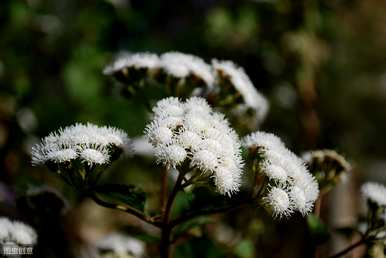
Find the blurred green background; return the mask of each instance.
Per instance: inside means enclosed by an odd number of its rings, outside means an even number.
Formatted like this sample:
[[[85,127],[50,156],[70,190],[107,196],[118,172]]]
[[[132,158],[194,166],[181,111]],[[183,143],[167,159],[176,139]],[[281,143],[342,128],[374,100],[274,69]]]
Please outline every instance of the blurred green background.
[[[149,116],[139,99],[129,101],[121,97],[115,81],[102,75],[102,69],[118,51],[148,51],[158,53],[174,50],[198,55],[208,61],[212,58],[229,59],[243,66],[257,88],[270,100],[271,109],[261,129],[279,134],[295,152],[318,148],[334,148],[347,156],[355,166],[349,185],[343,193],[350,194],[359,182],[366,180],[386,181],[386,138],[384,134],[386,127],[386,2],[371,0],[366,1],[324,0],[230,0],[226,1],[204,0],[179,1],[95,0],[78,1],[74,0],[1,0],[0,6],[0,200],[3,204],[0,211],[5,214],[19,214],[12,201],[18,189],[25,190],[28,184],[48,182],[61,189],[71,199],[70,191],[44,169],[30,167],[30,146],[51,131],[73,123],[89,121],[101,125],[106,124],[122,128],[132,137],[141,135]],[[304,242],[297,250],[285,236],[275,237],[270,233],[265,239],[254,242],[243,240],[229,257],[308,257]],[[127,165],[136,170],[130,162],[123,162],[113,168],[110,176],[116,180],[138,181],[145,185],[149,177],[127,175]],[[224,253],[206,246],[205,237],[193,241],[192,246],[207,249],[208,257],[224,257]],[[279,222],[286,232],[303,223],[299,217],[289,222]],[[355,198],[343,200],[352,208],[349,217],[356,213],[360,206]],[[200,257],[186,246],[179,257]],[[325,220],[332,221],[337,214],[324,211]],[[60,257],[60,252],[53,251],[48,257]],[[302,228],[292,232],[302,235]],[[293,253],[285,252],[292,245]],[[256,251],[252,245],[262,245]]]

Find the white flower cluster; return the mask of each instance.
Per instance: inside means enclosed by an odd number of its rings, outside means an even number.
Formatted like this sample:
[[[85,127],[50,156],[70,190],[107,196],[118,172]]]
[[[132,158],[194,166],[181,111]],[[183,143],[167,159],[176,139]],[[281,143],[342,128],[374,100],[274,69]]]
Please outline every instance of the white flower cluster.
[[[288,216],[295,211],[299,211],[304,215],[308,214],[312,209],[314,203],[318,197],[319,193],[319,187],[314,177],[310,174],[303,161],[293,153],[285,147],[284,143],[276,136],[272,134],[263,132],[255,132],[245,137],[243,142],[246,147],[250,149],[256,150],[258,154],[263,158],[260,164],[261,171],[270,179],[271,183],[270,190],[264,200],[272,207],[274,216],[279,217]]]
[[[150,53],[138,53],[132,54],[124,53],[120,55],[118,55],[118,56],[112,63],[105,67],[104,71],[103,69],[103,74],[107,75],[111,75],[126,68],[132,67],[135,69],[158,69],[160,66],[160,61],[158,55]]]
[[[244,100],[244,104],[239,106],[237,111],[242,112],[249,108],[253,109],[255,111],[258,122],[261,122],[266,116],[268,112],[269,106],[268,102],[264,96],[257,91],[252,82],[242,67],[237,66],[237,65],[230,61],[221,61],[214,59],[212,63],[213,68],[217,75],[216,78],[220,78],[223,77],[228,78],[235,89],[241,96]]]
[[[128,257],[143,257],[145,253],[145,243],[132,237],[118,233],[112,233],[102,238],[97,241],[96,246],[100,249],[112,252],[120,257],[126,257],[128,254]]]
[[[226,90],[221,83],[224,78],[229,82],[235,92],[240,95],[242,99],[242,103],[238,103],[232,112],[236,114],[242,114],[251,109],[255,112],[256,123],[260,123],[265,118],[269,108],[268,102],[264,96],[257,91],[250,79],[243,69],[230,61],[221,61],[213,59],[211,65],[207,64],[204,60],[199,57],[193,55],[176,52],[167,52],[159,56],[155,54],[147,53],[125,54],[120,56],[111,64],[104,69],[104,74],[110,75],[130,69],[146,69],[150,71],[162,71],[172,77],[179,79],[184,79],[191,76],[200,79],[208,89],[207,93],[212,94],[217,94]],[[196,92],[203,93],[199,91],[193,91],[194,96]],[[225,94],[235,94],[233,92]]]
[[[200,58],[196,56],[177,52],[166,52],[160,56],[150,53],[145,53],[125,54],[121,55],[114,61],[104,69],[103,73],[107,75],[111,75],[115,73],[129,68],[155,70],[161,70],[173,77],[181,79],[193,75],[205,82],[206,86],[211,87],[214,82],[214,78],[211,67]]]
[[[109,163],[110,159],[110,154],[116,149],[128,153],[130,150],[130,142],[128,136],[122,130],[112,127],[99,127],[88,122],[87,124],[76,124],[54,132],[42,139],[41,143],[37,144],[32,147],[32,163],[35,165],[43,164],[47,162],[60,163],[67,162],[72,160],[79,159],[83,162],[91,166]]]
[[[184,78],[190,75],[193,75],[201,79],[205,82],[208,87],[212,87],[214,82],[214,78],[211,67],[200,58],[196,56],[182,53],[178,52],[168,52],[161,55],[160,61],[161,65],[165,71],[175,77],[180,78]]]
[[[33,228],[21,222],[17,221],[11,221],[5,217],[0,217],[0,243],[12,243],[18,245],[35,245],[37,241],[37,234]]]
[[[154,119],[147,127],[145,131],[150,143],[155,147],[155,151],[158,161],[163,163],[168,166],[174,167],[179,165],[188,159],[191,168],[195,168],[205,175],[212,176],[218,191],[222,194],[226,194],[230,195],[239,189],[243,164],[240,153],[241,152],[239,138],[222,114],[213,112],[211,108],[203,98],[192,97],[182,103],[178,98],[171,97],[159,101],[153,109],[154,115]]]
[[[377,183],[372,182],[368,182],[368,183],[363,184],[361,188],[362,195],[367,199],[375,203],[380,206],[386,206],[386,188],[384,185]]]

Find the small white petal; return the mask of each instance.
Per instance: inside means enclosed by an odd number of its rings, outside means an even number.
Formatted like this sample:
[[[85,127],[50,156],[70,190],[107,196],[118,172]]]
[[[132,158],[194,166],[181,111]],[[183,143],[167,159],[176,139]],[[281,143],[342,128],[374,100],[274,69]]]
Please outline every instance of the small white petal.
[[[23,223],[19,222],[13,222],[13,225],[11,233],[10,231],[11,237],[11,239],[15,241],[17,243],[23,245],[32,245],[36,244],[37,240],[37,235],[35,231],[29,226]]]
[[[289,216],[292,212],[291,203],[290,204],[290,199],[286,191],[282,189],[277,187],[274,187],[269,191],[268,195],[263,199],[268,203],[266,204],[270,205],[273,210],[273,213],[274,217],[285,217]]]
[[[109,162],[109,158],[108,154],[98,150],[92,149],[86,149],[80,152],[80,157],[89,165],[96,165],[94,164],[101,165]]]
[[[369,182],[364,184],[363,184],[361,188],[362,195],[367,199],[371,200],[371,201],[376,203],[381,206],[386,206],[386,187],[381,184],[377,183]]]

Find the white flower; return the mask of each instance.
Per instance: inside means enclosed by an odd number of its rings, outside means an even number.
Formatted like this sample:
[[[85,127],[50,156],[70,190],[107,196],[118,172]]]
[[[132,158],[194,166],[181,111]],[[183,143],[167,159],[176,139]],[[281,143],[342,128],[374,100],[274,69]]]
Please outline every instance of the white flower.
[[[37,235],[34,229],[31,227],[21,222],[16,221],[12,222],[7,218],[3,217],[1,218],[0,219],[0,242],[10,242],[19,245],[32,245],[36,244],[37,240]]]
[[[0,217],[0,242],[9,239],[10,234],[9,234],[12,227],[12,223],[8,218]]]
[[[284,190],[280,188],[276,187],[272,187],[269,191],[266,197],[264,197],[264,201],[273,209],[273,216],[281,218],[282,217],[288,217],[293,211],[288,193]]]
[[[237,135],[230,127],[226,119],[221,115],[214,112],[204,99],[196,97],[192,97],[184,102],[179,101],[177,98],[169,98],[159,101],[153,109],[154,113],[154,118],[145,129],[145,133],[149,141],[154,147],[157,160],[167,166],[175,167],[181,164],[187,160],[191,168],[199,170],[204,175],[214,178],[215,185],[220,193],[229,195],[239,189],[243,164],[241,156],[241,146]]]
[[[29,226],[21,222],[16,222],[16,220],[13,224],[12,231],[10,232],[11,238],[12,239],[17,243],[21,245],[32,245],[36,243],[37,239],[37,235],[35,231]]]
[[[362,195],[367,199],[375,203],[380,206],[386,206],[386,188],[384,185],[377,183],[372,182],[368,182],[368,183],[363,184],[361,188]]]
[[[271,181],[271,183],[279,188],[287,194],[290,202],[289,206],[292,211],[296,210],[305,215],[312,211],[314,203],[318,197],[319,193],[318,183],[310,173],[302,160],[297,156],[285,147],[284,143],[276,136],[272,134],[263,132],[256,132],[246,136],[243,140],[243,145],[254,152],[257,150],[257,155],[261,156],[262,160],[259,165],[261,170]],[[285,216],[291,213],[279,213]],[[270,200],[267,204],[273,204]],[[276,208],[273,208],[275,213]]]
[[[160,62],[159,58],[156,54],[146,53],[139,53],[131,54],[125,53],[120,55],[115,59],[115,60],[104,69],[103,74],[110,75],[122,70],[123,69],[132,67],[136,69],[155,69],[159,68],[160,64]]]
[[[212,65],[217,74],[218,77],[225,77],[229,79],[235,89],[242,97],[244,101],[245,106],[238,107],[239,111],[244,112],[244,109],[248,108],[252,108],[256,113],[257,122],[261,122],[265,118],[269,108],[268,102],[264,96],[259,93],[256,89],[248,76],[245,72],[243,68],[238,66],[230,61],[221,61],[214,59],[212,61]]]
[[[118,255],[122,256],[127,255],[132,255],[135,257],[142,257],[145,253],[145,243],[139,240],[129,236],[118,233],[112,233],[102,238],[97,241],[96,245],[99,249],[108,250],[113,252]]]
[[[347,174],[344,172],[349,172],[352,168],[349,162],[341,155],[335,151],[327,149],[321,150],[314,150],[302,153],[302,159],[309,164],[309,166],[313,167],[317,166],[319,169],[326,170],[335,170],[335,172],[342,180]]]
[[[100,127],[89,123],[87,124],[76,124],[54,132],[42,139],[41,143],[32,147],[32,163],[35,165],[43,164],[47,162],[61,163],[70,161],[75,159],[79,159],[84,162],[88,163],[89,165],[96,164],[101,165],[109,162],[110,156],[110,152],[118,150],[127,154],[130,150],[130,141],[126,134],[122,130],[111,127]]]
[[[210,65],[206,64],[202,59],[196,56],[191,55],[178,52],[168,52],[161,55],[161,64],[164,70],[171,75],[178,78],[184,78],[190,75],[194,75],[204,81],[208,87],[212,87],[214,81],[214,77]]]
[[[276,147],[279,148],[283,147],[284,145],[280,138],[278,138],[275,134],[259,131],[247,135],[244,139],[244,145],[250,147],[263,147],[267,149]]]
[[[79,155],[81,159],[85,162],[90,166],[91,166],[94,164],[96,164],[101,165],[109,162],[109,155],[107,150],[102,148],[96,149],[87,148],[87,149],[82,150]]]
[[[47,154],[47,159],[52,161],[56,163],[61,163],[75,159],[79,156],[78,155],[76,151],[72,149],[63,149],[59,150],[49,151]]]

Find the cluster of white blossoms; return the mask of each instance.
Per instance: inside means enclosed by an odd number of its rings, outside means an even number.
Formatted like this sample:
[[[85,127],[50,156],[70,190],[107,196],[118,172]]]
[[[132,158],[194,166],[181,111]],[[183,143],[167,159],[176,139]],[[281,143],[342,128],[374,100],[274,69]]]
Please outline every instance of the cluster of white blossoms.
[[[214,82],[214,76],[211,67],[205,61],[198,57],[193,55],[176,52],[167,52],[159,56],[154,53],[144,53],[124,54],[120,55],[110,64],[104,69],[103,73],[107,75],[111,75],[126,69],[145,69],[151,71],[160,70],[171,76],[179,79],[183,79],[192,75],[200,79],[210,88]]]
[[[295,211],[298,211],[304,215],[308,214],[311,210],[319,194],[319,189],[318,184],[315,179],[310,173],[302,160],[285,147],[284,143],[276,136],[272,134],[263,132],[256,132],[244,137],[243,145],[251,150],[255,150],[262,159],[259,165],[261,172],[265,174],[270,180],[270,185],[268,193],[263,199],[268,205],[272,207],[274,217],[286,217],[290,215]]]
[[[124,235],[120,233],[112,233],[98,240],[95,247],[104,251],[110,251],[115,255],[111,257],[134,257],[139,258],[144,256],[145,252],[145,243],[139,240],[134,238],[127,235]],[[106,255],[105,257],[109,257],[111,256]]]
[[[386,206],[386,187],[379,183],[369,182],[364,184],[363,184],[361,188],[361,192],[365,199],[369,200],[375,203],[380,206]]]
[[[177,52],[167,52],[159,56],[151,53],[144,53],[126,54],[118,56],[113,62],[104,69],[104,74],[108,75],[112,75],[123,72],[124,74],[129,69],[137,70],[142,69],[148,70],[150,76],[158,73],[154,71],[161,71],[170,76],[177,79],[185,79],[189,77],[198,79],[203,82],[207,89],[205,94],[213,95],[214,94],[227,95],[236,93],[236,95],[241,96],[241,103],[232,103],[237,105],[231,111],[236,114],[244,114],[249,110],[253,110],[255,118],[254,123],[259,123],[265,118],[269,108],[268,102],[264,96],[257,91],[249,77],[242,68],[230,61],[221,61],[214,59],[209,64],[199,57],[193,55]],[[192,91],[192,95],[203,94],[199,89]],[[229,84],[233,92],[227,92]],[[227,85],[221,85],[225,80]]]
[[[114,62],[105,67],[104,71],[103,69],[103,74],[110,75],[111,75],[118,71],[131,67],[135,69],[158,69],[160,66],[160,62],[158,55],[150,53],[134,53],[136,54],[123,53],[116,58]]]
[[[211,67],[205,61],[198,57],[193,55],[176,52],[168,52],[161,55],[160,60],[161,67],[169,74],[175,77],[180,78],[184,78],[190,75],[193,75],[203,80],[208,87],[212,87],[214,82],[214,78]]]
[[[35,245],[37,241],[37,235],[34,229],[28,225],[18,221],[11,221],[5,217],[0,217],[0,244],[4,244],[27,245]]]
[[[213,111],[204,98],[192,97],[183,102],[177,98],[171,97],[159,101],[153,109],[154,117],[152,121],[146,128],[145,133],[149,141],[155,149],[155,154],[159,162],[170,167],[175,167],[182,164],[183,162],[188,161],[191,168],[199,171],[204,175],[212,176],[218,192],[230,195],[238,190],[240,186],[243,163],[241,156],[241,147],[239,139],[237,135],[222,114]]]
[[[37,144],[32,147],[32,164],[37,165],[44,164],[47,162],[57,163],[58,164],[71,161],[77,159],[90,166],[97,165],[102,165],[110,162],[111,155],[117,151],[125,153],[129,153],[130,149],[130,141],[126,133],[119,129],[112,127],[99,127],[88,122],[87,124],[77,124],[60,129],[58,131],[51,133]]]
[[[236,92],[240,94],[244,101],[243,105],[239,105],[235,111],[238,112],[243,112],[249,108],[255,111],[258,122],[261,122],[266,116],[268,112],[269,106],[267,99],[263,95],[258,92],[250,79],[242,67],[237,66],[237,65],[230,61],[220,61],[213,59],[212,64],[213,68],[216,74],[216,78],[220,78],[224,77],[228,79],[234,87]]]

